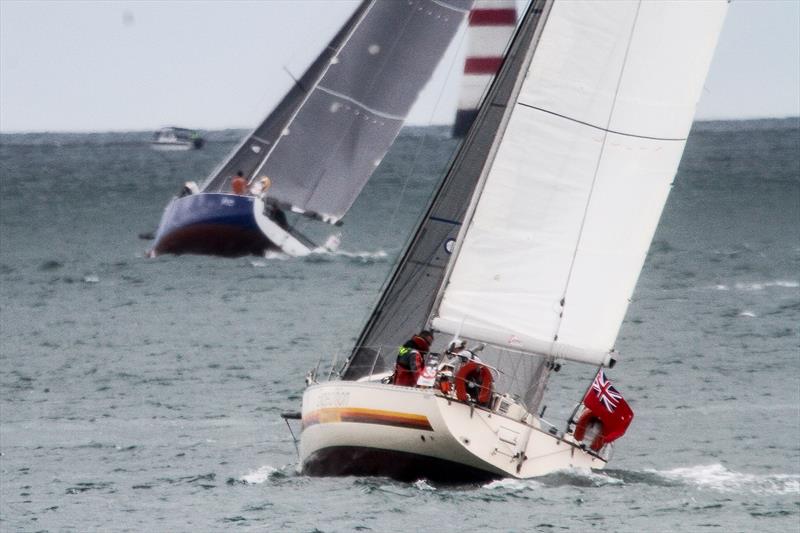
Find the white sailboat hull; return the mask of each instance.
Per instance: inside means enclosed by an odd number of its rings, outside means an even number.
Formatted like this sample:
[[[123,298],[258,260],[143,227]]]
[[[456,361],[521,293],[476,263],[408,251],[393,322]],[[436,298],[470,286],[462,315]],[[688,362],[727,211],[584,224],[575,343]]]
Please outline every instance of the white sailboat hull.
[[[424,478],[450,482],[482,480],[496,478],[529,478],[568,468],[603,469],[606,461],[576,445],[570,435],[554,435],[542,430],[538,420],[527,414],[524,422],[484,409],[459,402],[431,389],[402,387],[376,383],[336,381],[310,386],[304,393],[302,411],[303,428],[300,445],[302,470],[310,475],[383,475],[404,480]]]

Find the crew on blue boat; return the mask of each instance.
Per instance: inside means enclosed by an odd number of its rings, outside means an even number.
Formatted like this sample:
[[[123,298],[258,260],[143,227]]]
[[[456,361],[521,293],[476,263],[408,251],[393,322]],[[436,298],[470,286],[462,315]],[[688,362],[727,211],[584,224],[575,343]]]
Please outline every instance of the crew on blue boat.
[[[243,171],[239,170],[235,176],[231,180],[231,189],[234,194],[239,195],[243,195],[247,194],[247,181],[244,177]]]

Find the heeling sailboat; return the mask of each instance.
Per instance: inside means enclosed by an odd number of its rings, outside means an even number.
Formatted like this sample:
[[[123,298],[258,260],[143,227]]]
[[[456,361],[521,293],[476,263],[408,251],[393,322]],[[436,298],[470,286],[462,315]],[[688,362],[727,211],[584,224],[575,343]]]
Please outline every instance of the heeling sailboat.
[[[469,9],[473,0],[365,0],[270,114],[198,188],[189,181],[184,193],[167,204],[150,255],[192,253],[231,256],[263,253],[272,248],[293,255],[307,255],[315,246],[288,225],[284,210],[335,225],[344,216],[400,131],[408,112],[432,74]],[[252,194],[249,187],[258,188],[265,176],[272,182],[265,194]],[[248,188],[241,187],[242,179],[236,180],[240,190],[233,192],[232,181],[240,173]]]
[[[530,4],[501,70],[469,134],[387,285],[339,379],[316,384],[313,374],[303,398],[300,454],[303,471],[313,475],[370,474],[409,479],[424,477],[449,481],[511,476],[525,479],[568,467],[604,468],[613,440],[622,435],[633,414],[600,371],[583,399],[584,414],[560,427],[537,415],[550,375],[565,360],[601,367],[613,365],[616,338],[678,165],[727,7],[727,1],[673,3],[657,1],[604,2],[545,0]],[[398,345],[425,326],[436,330],[440,344],[454,336],[486,344],[479,362],[460,363],[457,357],[428,361],[434,371],[417,382],[429,386],[403,387],[388,383]]]

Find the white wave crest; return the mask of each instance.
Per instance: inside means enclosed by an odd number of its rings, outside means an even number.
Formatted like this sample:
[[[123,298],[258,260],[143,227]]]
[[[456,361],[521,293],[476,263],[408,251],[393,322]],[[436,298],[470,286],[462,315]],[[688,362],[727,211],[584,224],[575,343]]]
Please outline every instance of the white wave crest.
[[[385,262],[390,255],[384,250],[378,250],[373,252],[367,251],[363,251],[351,252],[343,250],[329,250],[321,247],[312,250],[310,254],[304,256],[294,257],[278,251],[267,251],[262,258],[250,261],[251,266],[257,268],[268,267],[271,261],[284,261],[294,259],[303,260],[313,262],[323,262],[335,260],[340,258],[365,263]]]
[[[754,494],[784,495],[791,494],[800,494],[800,475],[792,474],[758,475],[741,473],[730,470],[719,464],[701,465],[664,471],[651,470],[649,471],[670,480],[695,485],[699,487],[728,493],[735,492],[748,492]]]
[[[796,288],[800,287],[800,281],[784,280],[773,280],[775,281],[751,282],[735,282],[732,286],[725,284],[717,284],[712,287],[715,290],[724,291],[728,291],[732,288],[739,291],[760,291],[774,287],[783,288]]]
[[[258,268],[269,267],[269,261],[284,261],[292,258],[288,255],[280,252],[274,251],[268,251],[264,253],[263,259],[255,260],[251,260],[249,264],[253,267]]]
[[[530,479],[523,480],[508,478],[493,481],[481,487],[490,490],[501,490],[517,492],[539,489],[546,486],[574,485],[575,484],[583,486],[588,485],[598,487],[609,485],[620,485],[624,484],[624,480],[610,476],[605,473],[586,469],[571,468],[560,470],[548,476],[542,481]]]
[[[436,488],[432,486],[424,480],[420,479],[415,482],[414,485],[415,488],[422,491],[434,491],[437,489]]]
[[[483,489],[494,490],[505,490],[518,491],[533,490],[543,487],[542,483],[530,479],[524,480],[509,478],[504,478],[502,479],[492,481],[482,487]]]
[[[388,256],[387,252],[383,250],[379,250],[374,252],[363,251],[359,252],[350,252],[343,250],[339,250],[334,252],[330,252],[332,255],[342,257],[353,259],[370,260],[377,261],[386,259]]]
[[[743,317],[747,317],[754,318],[757,316],[754,312],[747,310],[745,310],[741,312],[740,311],[739,316]]]
[[[773,281],[759,282],[753,282],[747,283],[739,282],[734,285],[735,289],[745,291],[760,291],[771,287],[790,288],[796,288],[800,287],[800,282],[796,281],[778,280]]]
[[[278,469],[268,465],[266,465],[261,467],[256,470],[245,475],[240,478],[241,481],[248,484],[259,484],[263,483],[268,480],[270,475],[278,471]]]

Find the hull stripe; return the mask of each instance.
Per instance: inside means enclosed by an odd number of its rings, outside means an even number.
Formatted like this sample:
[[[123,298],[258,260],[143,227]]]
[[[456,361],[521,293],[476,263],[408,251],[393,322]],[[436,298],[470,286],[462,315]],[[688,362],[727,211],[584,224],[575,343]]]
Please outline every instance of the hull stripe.
[[[324,408],[307,414],[303,414],[302,423],[304,429],[319,424],[350,422],[383,425],[433,431],[428,418],[423,415],[408,414],[390,411],[361,408]]]

